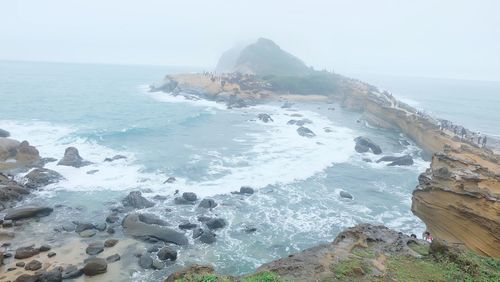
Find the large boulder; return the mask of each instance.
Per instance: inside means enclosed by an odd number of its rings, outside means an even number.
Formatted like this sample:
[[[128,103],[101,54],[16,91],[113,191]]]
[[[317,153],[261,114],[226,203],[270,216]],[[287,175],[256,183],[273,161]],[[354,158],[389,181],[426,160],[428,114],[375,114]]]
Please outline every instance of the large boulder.
[[[5,137],[3,138],[8,137],[10,136],[10,134],[8,131],[1,129],[0,129],[0,137]]]
[[[141,192],[139,191],[131,191],[128,196],[122,201],[124,206],[130,206],[138,209],[147,208],[154,206],[154,203],[150,201],[143,197]]]
[[[4,161],[11,158],[15,158],[15,157],[17,153],[17,148],[19,147],[20,143],[19,141],[13,139],[7,138],[0,138],[0,161]]]
[[[219,229],[225,227],[227,224],[225,220],[221,218],[212,218],[205,223],[209,229]]]
[[[169,228],[161,226],[154,224],[148,224],[141,221],[138,214],[133,213],[129,214],[123,219],[122,224],[125,234],[132,236],[146,239],[152,237],[160,240],[166,242],[173,243],[179,245],[187,245],[188,241],[184,234]]]
[[[154,224],[162,226],[166,226],[169,225],[166,221],[157,216],[153,214],[147,213],[142,213],[140,214],[139,215],[139,220],[144,223],[149,224]]]
[[[377,159],[377,163],[382,162],[391,162],[387,165],[390,166],[409,166],[414,164],[413,158],[409,155],[406,155],[398,157],[396,156],[387,156],[383,157],[378,160]]]
[[[368,138],[364,137],[358,137],[353,140],[356,142],[355,148],[356,152],[360,153],[364,153],[369,151],[371,149],[372,153],[377,155],[382,153],[382,151],[379,145],[375,144],[373,141]]]
[[[297,128],[297,133],[301,136],[311,138],[317,135],[313,132],[313,131],[306,127],[300,126],[301,127]]]
[[[83,268],[83,273],[88,276],[93,276],[104,273],[107,271],[107,264],[106,260],[102,258],[92,257],[85,260],[85,265]]]
[[[161,260],[166,260],[175,261],[177,258],[177,251],[171,247],[167,246],[159,250],[159,251],[157,254],[158,258]]]
[[[257,118],[265,123],[272,122],[273,122],[273,120],[269,114],[261,113],[259,114],[258,114]]]
[[[4,218],[6,220],[17,220],[27,218],[37,217],[41,217],[49,215],[53,210],[53,209],[49,207],[33,206],[22,206],[24,207],[20,207],[9,209],[5,212],[6,214]]]
[[[39,152],[35,147],[30,145],[28,141],[22,141],[17,149],[16,157],[16,161],[20,164],[24,165],[25,166],[35,166],[41,163]]]
[[[77,148],[73,147],[67,147],[65,151],[64,156],[58,163],[57,165],[70,166],[78,168],[81,167],[91,164],[91,162],[85,160],[80,156]]]
[[[63,179],[62,175],[61,175],[57,172],[49,169],[43,168],[37,168],[29,172],[26,176],[25,174],[26,183],[25,185],[29,188],[37,188],[58,182],[59,180]]]
[[[30,246],[26,247],[21,247],[15,250],[15,259],[25,259],[39,254],[40,252],[38,248],[34,248],[33,246]]]
[[[216,207],[217,205],[217,203],[212,199],[211,199],[206,198],[202,200],[198,206],[200,208],[211,209]]]

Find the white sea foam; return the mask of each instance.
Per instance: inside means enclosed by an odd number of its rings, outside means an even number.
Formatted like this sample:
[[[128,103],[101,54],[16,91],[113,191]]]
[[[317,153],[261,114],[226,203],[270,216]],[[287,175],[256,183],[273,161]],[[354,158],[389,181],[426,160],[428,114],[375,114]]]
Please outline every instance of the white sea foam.
[[[150,92],[147,86],[142,85],[138,88],[146,95],[157,101],[167,103],[185,103],[194,106],[198,107],[202,107],[213,108],[221,110],[226,110],[227,108],[225,104],[215,102],[200,98],[196,96],[185,94],[173,95],[170,93],[161,92],[161,91]]]

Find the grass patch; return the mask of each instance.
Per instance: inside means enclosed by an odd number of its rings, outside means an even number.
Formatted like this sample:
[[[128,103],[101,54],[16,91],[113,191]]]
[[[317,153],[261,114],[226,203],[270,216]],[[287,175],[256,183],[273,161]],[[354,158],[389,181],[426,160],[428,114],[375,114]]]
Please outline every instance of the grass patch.
[[[223,276],[219,276],[215,274],[210,273],[208,274],[196,274],[183,277],[185,278],[174,280],[177,282],[228,282],[232,281],[228,278]]]
[[[412,249],[414,251],[421,255],[425,256],[429,254],[429,247],[428,245],[420,244],[413,242],[409,242],[408,245],[408,247]]]
[[[368,258],[372,259],[376,258],[376,254],[371,250],[367,248],[357,247],[356,247],[352,250],[352,254],[353,254],[360,257],[364,258]]]
[[[363,262],[360,258],[350,258],[352,259],[348,259],[340,261],[336,264],[333,266],[332,270],[334,274],[336,279],[338,279],[342,280],[348,277],[357,276],[365,274],[369,269]]]
[[[275,273],[267,271],[262,271],[264,272],[260,272],[247,276],[244,277],[239,281],[244,282],[282,282],[286,281],[281,278]]]

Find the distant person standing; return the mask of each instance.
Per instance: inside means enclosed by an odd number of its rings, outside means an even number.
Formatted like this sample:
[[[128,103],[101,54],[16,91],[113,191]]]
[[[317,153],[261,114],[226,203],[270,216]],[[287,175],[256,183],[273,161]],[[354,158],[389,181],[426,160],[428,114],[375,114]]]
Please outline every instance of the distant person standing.
[[[466,131],[464,127],[462,127],[461,132],[461,138],[463,139],[466,134]]]
[[[486,147],[487,139],[487,138],[485,135],[482,140],[482,147]]]

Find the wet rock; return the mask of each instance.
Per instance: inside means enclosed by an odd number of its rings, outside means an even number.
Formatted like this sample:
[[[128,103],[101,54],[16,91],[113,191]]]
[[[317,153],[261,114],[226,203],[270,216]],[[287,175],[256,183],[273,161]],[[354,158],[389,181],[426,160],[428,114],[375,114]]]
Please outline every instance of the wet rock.
[[[185,230],[193,229],[197,227],[197,224],[192,223],[188,222],[187,223],[179,224],[178,228]]]
[[[104,162],[111,162],[121,159],[125,159],[128,157],[121,155],[116,155],[110,158],[106,158],[105,157]]]
[[[242,186],[239,191],[234,191],[230,193],[235,194],[236,194],[245,195],[243,194],[249,195],[254,194],[254,189],[250,187],[246,186]]]
[[[65,151],[64,156],[58,163],[57,165],[70,166],[78,168],[81,167],[92,164],[91,163],[91,162],[85,160],[80,156],[77,148],[73,147],[67,147]]]
[[[225,220],[221,218],[213,218],[209,220],[204,224],[206,224],[208,228],[213,230],[215,229],[219,229],[225,227],[227,224]]]
[[[31,261],[25,265],[24,269],[26,270],[35,271],[41,269],[42,265],[43,264],[39,261],[37,260],[33,260]]]
[[[71,232],[75,231],[76,226],[74,224],[70,223],[67,223],[62,225],[62,230],[66,231],[67,232]]]
[[[37,276],[33,275],[26,274],[22,274],[13,281],[18,282],[37,282]],[[8,271],[10,270],[11,271],[17,269],[15,268],[9,268]]]
[[[0,130],[0,137],[1,137],[5,138],[10,136],[10,133],[8,131],[1,129]]]
[[[82,270],[85,275],[89,276],[93,276],[104,273],[107,271],[107,263],[105,259],[94,257],[92,257],[85,260],[85,265]]]
[[[75,232],[80,233],[86,230],[89,230],[94,229],[94,224],[90,223],[84,223],[76,222],[76,225]]]
[[[156,195],[152,198],[155,200],[162,201],[167,199],[167,197],[165,196],[160,195]]]
[[[108,247],[113,247],[120,241],[116,239],[109,239],[104,242],[104,247],[110,248]]]
[[[285,102],[285,103],[280,107],[285,109],[286,108],[290,108],[295,104],[290,102]]]
[[[191,192],[185,192],[182,194],[182,198],[187,201],[193,202],[197,200],[197,195],[195,193]]]
[[[85,238],[93,237],[97,233],[96,231],[92,229],[87,229],[89,230],[85,230],[79,233],[80,236],[84,238]]]
[[[139,258],[139,262],[138,262],[141,267],[145,269],[149,269],[152,268],[153,263],[153,259],[148,254],[144,254]]]
[[[206,222],[210,220],[211,219],[210,217],[201,215],[202,216],[198,216],[197,219],[199,222]]]
[[[25,186],[32,189],[42,187],[50,184],[55,183],[63,179],[63,176],[57,172],[49,169],[43,168],[36,168],[30,172],[26,175],[23,177],[27,180]]]
[[[166,221],[160,218],[154,214],[146,213],[141,213],[143,214],[139,214],[139,220],[147,224],[154,224],[162,226],[166,226],[169,225]]]
[[[185,198],[179,197],[175,197],[174,199],[174,203],[178,205],[194,205],[194,202],[189,201],[184,199]]]
[[[265,123],[272,122],[273,122],[273,120],[269,114],[261,113],[259,114],[258,114],[257,118]]]
[[[31,246],[27,247],[21,247],[17,249],[14,257],[17,259],[25,259],[39,254],[39,250],[33,247],[34,246]]]
[[[111,223],[111,224],[116,222],[119,221],[119,217],[115,214],[111,214],[106,217],[106,221],[107,223]]]
[[[211,244],[215,242],[216,240],[216,235],[212,232],[209,230],[203,230],[202,234],[199,236],[199,240],[203,243],[207,244]]]
[[[106,231],[108,234],[114,234],[115,232],[114,228],[112,227],[108,227]]]
[[[154,206],[154,203],[150,201],[143,197],[140,191],[133,191],[129,193],[129,194],[123,201],[123,205],[126,206],[130,206],[135,208],[138,209],[148,208]]]
[[[173,243],[179,245],[187,245],[188,241],[184,234],[181,233],[169,228],[153,224],[149,224],[139,221],[139,215],[133,213],[126,216],[122,222],[123,229],[125,234],[136,237],[145,238],[151,237],[167,242]]]
[[[195,228],[193,231],[192,238],[195,239],[201,236],[203,232],[203,229],[201,228]]]
[[[312,121],[308,119],[304,119],[298,120],[292,119],[287,122],[288,125],[293,125],[302,126],[306,124],[312,124]]]
[[[414,163],[413,158],[409,155],[405,155],[400,157],[392,156],[387,156],[383,157],[378,160],[377,159],[377,163],[382,162],[391,162],[387,165],[390,166],[406,166],[413,165]]]
[[[109,263],[115,262],[120,260],[121,258],[119,254],[114,254],[112,255],[107,257],[106,260]]]
[[[22,206],[24,207],[20,207],[9,209],[7,210],[5,215],[4,220],[16,220],[35,217],[39,217],[48,216],[53,210],[53,209],[49,207],[31,206]]]
[[[356,152],[360,153],[364,153],[369,151],[371,149],[372,153],[377,155],[382,153],[382,151],[380,147],[371,140],[369,138],[363,137],[358,137],[353,140],[356,142],[355,148]]]
[[[160,250],[159,251],[157,255],[160,260],[166,260],[175,261],[177,258],[177,252],[176,250],[172,248],[167,246],[168,247],[164,247]]]
[[[62,280],[62,272],[60,268],[61,267],[57,268],[56,268],[50,271],[45,271],[40,274],[38,278],[37,282],[61,282]]]
[[[213,199],[203,199],[198,206],[199,208],[203,208],[210,209],[214,208],[218,205],[217,204]]]
[[[18,267],[20,267],[24,268],[25,264],[25,262],[21,261],[19,263],[18,261],[15,265]]]
[[[153,269],[160,270],[164,268],[165,266],[165,264],[161,261],[157,260],[153,260],[152,267]]]
[[[313,132],[313,131],[306,127],[300,126],[302,127],[297,128],[297,133],[301,136],[311,138],[317,135]]]
[[[257,231],[257,228],[253,226],[245,226],[244,228],[244,232],[247,233],[253,233]]]
[[[177,180],[176,179],[175,177],[169,177],[168,179],[163,182],[163,184],[168,183],[173,183]]]
[[[89,244],[86,249],[86,253],[89,255],[96,255],[104,251],[104,244],[101,242],[93,242]]]
[[[72,279],[80,277],[82,274],[83,276],[83,269],[79,269],[77,266],[73,265],[70,265],[66,267],[62,273],[62,278],[65,279]]]
[[[8,228],[13,227],[13,221],[11,220],[3,220],[2,225],[3,228]]]
[[[342,198],[353,199],[353,196],[349,193],[345,191],[340,191],[340,197]]]
[[[107,224],[105,223],[98,223],[94,225],[94,228],[98,230],[99,231],[105,231],[107,226]]]
[[[98,170],[90,170],[86,172],[86,174],[91,175],[95,174],[96,173],[100,171]]]
[[[46,255],[50,258],[56,256],[56,253],[54,252],[50,252]]]
[[[51,246],[47,245],[43,245],[39,247],[39,251],[41,252],[45,252],[50,250],[51,248]]]

